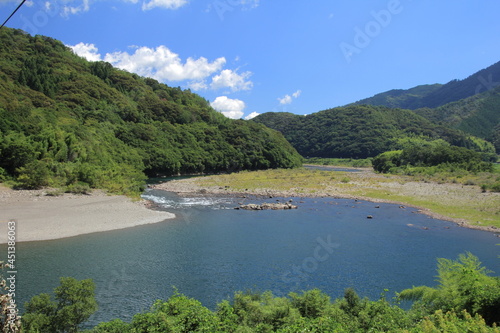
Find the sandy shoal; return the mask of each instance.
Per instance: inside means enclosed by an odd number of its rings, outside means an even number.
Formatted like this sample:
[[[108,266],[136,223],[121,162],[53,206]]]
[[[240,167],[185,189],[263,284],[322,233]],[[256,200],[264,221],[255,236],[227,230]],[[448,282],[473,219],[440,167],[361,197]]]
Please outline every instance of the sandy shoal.
[[[49,240],[70,237],[85,234],[121,229],[147,224],[157,223],[176,217],[171,213],[152,210],[147,208],[145,202],[134,202],[124,196],[111,196],[97,190],[91,195],[71,195],[67,194],[57,197],[46,196],[44,190],[32,191],[17,191],[9,189],[0,185],[0,244],[7,243],[8,231],[8,221],[16,220],[16,242]]]

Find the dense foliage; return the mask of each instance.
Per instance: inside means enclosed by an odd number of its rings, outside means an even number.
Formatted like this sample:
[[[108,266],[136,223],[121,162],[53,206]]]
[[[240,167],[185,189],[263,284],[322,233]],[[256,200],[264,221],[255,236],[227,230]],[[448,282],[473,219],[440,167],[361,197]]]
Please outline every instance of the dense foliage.
[[[465,310],[472,315],[479,315],[485,320],[488,325],[500,324],[500,279],[497,277],[491,277],[485,267],[482,267],[478,258],[469,253],[460,255],[457,261],[442,258],[438,260],[438,279],[439,285],[435,288],[424,286],[415,287],[402,291],[399,295],[399,299],[416,301],[413,306],[413,310],[422,315],[431,314],[438,310],[447,311],[458,313]]]
[[[289,168],[301,165],[301,158],[281,134],[256,123],[228,119],[211,108],[208,101],[189,91],[167,86],[156,81],[119,70],[104,62],[89,62],[77,56],[59,41],[43,36],[31,37],[22,31],[5,28],[0,31],[0,181],[13,178],[22,188],[34,188],[47,185],[59,187],[72,186],[105,188],[114,192],[137,193],[148,176],[231,171],[244,169]]]
[[[241,333],[246,332],[343,332],[347,333],[376,332],[426,333],[443,332],[500,332],[496,325],[500,323],[500,278],[491,276],[474,256],[468,254],[460,256],[458,260],[438,259],[438,287],[416,287],[400,292],[394,303],[388,301],[383,293],[379,299],[374,301],[362,298],[351,288],[346,289],[343,297],[332,302],[329,296],[317,289],[296,293],[291,293],[286,297],[277,297],[271,293],[237,292],[231,301],[225,300],[219,303],[215,311],[211,311],[196,300],[176,292],[166,301],[157,300],[149,311],[136,314],[130,323],[117,319],[102,323],[87,332],[91,333],[188,332],[204,332],[208,333],[225,332]],[[49,295],[40,295],[33,298],[27,305],[28,312],[23,318],[25,332],[73,332],[83,317],[75,316],[69,311],[58,313],[52,311],[54,305],[48,301]],[[76,281],[71,281],[77,285],[66,295],[72,300],[61,308],[77,307],[77,313],[87,314],[94,310],[88,288]],[[404,310],[396,304],[400,300],[415,300],[411,310]],[[61,280],[62,284],[56,290],[57,296],[68,280]],[[54,313],[48,316],[38,314]]]
[[[493,172],[493,167],[492,160],[496,161],[496,155],[488,154],[483,154],[461,147],[453,146],[441,141],[436,141],[423,145],[412,145],[398,151],[391,151],[380,154],[372,160],[373,167],[375,171],[384,173],[391,172],[395,172],[410,167],[434,167],[462,169],[471,172]]]
[[[60,279],[60,285],[54,290],[55,300],[53,300],[49,294],[42,294],[35,296],[25,305],[26,313],[22,317],[23,328],[25,332],[46,332],[57,333],[68,332],[70,333],[79,331],[79,325],[87,320],[98,308],[94,292],[95,286],[91,279],[79,281],[68,277]]]
[[[253,119],[255,121],[282,132],[286,139],[305,157],[358,158],[369,158],[390,150],[401,149],[408,141],[424,142],[442,139],[453,145],[465,147],[478,151],[494,153],[494,148],[492,144],[459,131],[435,124],[409,110],[363,105],[353,105],[346,107],[336,108],[315,113],[305,116],[301,116],[288,113],[265,113]]]
[[[435,109],[429,109],[427,108],[415,110],[415,112],[433,121],[442,123],[454,128],[456,128],[473,135],[494,142],[495,127],[500,125],[500,86],[486,92],[455,102],[450,103]],[[499,145],[495,144],[498,153],[500,152]]]
[[[500,125],[500,62],[493,65],[474,74],[463,80],[454,80],[444,85],[424,85],[406,90],[391,90],[354,103],[410,109],[433,122],[442,124],[445,126],[457,129],[492,142],[497,142],[495,145],[497,153],[500,153],[500,145],[497,139],[498,131],[494,128]]]

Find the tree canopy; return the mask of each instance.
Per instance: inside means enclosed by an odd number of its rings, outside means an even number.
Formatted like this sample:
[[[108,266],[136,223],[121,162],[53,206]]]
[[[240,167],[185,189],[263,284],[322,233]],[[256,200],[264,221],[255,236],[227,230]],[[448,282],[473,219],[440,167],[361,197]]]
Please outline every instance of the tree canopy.
[[[42,36],[30,36],[22,31],[5,28],[0,31],[0,180],[12,179],[22,188],[81,186],[104,188],[113,192],[138,193],[148,176],[237,171],[245,169],[288,168],[301,166],[301,158],[281,134],[257,123],[229,119],[213,109],[207,100],[187,90],[168,86],[150,78],[145,78],[114,68],[106,62],[89,62],[77,56],[58,40]]]
[[[254,121],[280,131],[302,156],[307,157],[350,158],[364,158],[373,157],[381,153],[392,150],[401,149],[408,141],[415,142],[427,142],[441,139],[453,145],[490,153],[496,152],[492,144],[463,132],[438,125],[408,110],[366,105],[353,105],[346,107],[341,107],[318,112],[305,116],[301,116],[288,113],[265,113],[256,117]]]

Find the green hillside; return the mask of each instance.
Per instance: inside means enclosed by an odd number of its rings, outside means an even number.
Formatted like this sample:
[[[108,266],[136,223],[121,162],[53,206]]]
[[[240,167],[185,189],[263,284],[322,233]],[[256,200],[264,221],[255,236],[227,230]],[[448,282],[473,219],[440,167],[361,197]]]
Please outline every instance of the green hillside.
[[[382,93],[380,93],[372,97],[361,100],[353,104],[362,105],[364,104],[378,106],[385,106],[394,108],[413,109],[421,104],[421,100],[426,96],[440,89],[444,85],[438,84],[431,85],[422,85],[409,89],[395,89]]]
[[[359,105],[366,104],[409,109],[428,108],[435,108],[479,94],[487,92],[500,85],[500,61],[490,66],[477,72],[462,80],[453,80],[443,85],[438,84],[418,86],[407,90],[393,90],[375,95],[375,96],[361,100],[355,103]]]
[[[415,110],[416,113],[421,115],[432,121],[439,122],[451,127],[459,129],[471,134],[488,140],[492,142],[495,134],[495,129],[500,123],[500,86],[489,91],[458,101],[450,103],[434,109],[425,108]],[[500,146],[497,142],[496,146],[497,152],[500,152]]]
[[[254,121],[280,131],[302,156],[308,157],[361,158],[373,157],[383,152],[403,148],[409,144],[420,141],[432,141],[441,139],[453,145],[491,153],[495,152],[493,146],[485,141],[471,136],[461,131],[448,128],[434,123],[408,110],[376,106],[357,105],[331,109],[304,116],[295,115],[288,113],[265,113],[256,117]]]
[[[473,74],[464,80],[454,80],[444,85],[424,85],[406,90],[391,90],[354,103],[358,105],[374,105],[410,109],[433,122],[439,122],[446,126],[461,130],[484,139],[497,142],[495,145],[497,152],[500,152],[500,143],[498,143],[498,128],[494,128],[500,124],[500,62]]]
[[[12,180],[22,187],[30,188],[42,186],[87,186],[107,189],[114,192],[137,193],[148,176],[231,171],[244,169],[289,168],[301,165],[301,158],[281,134],[254,122],[228,119],[211,108],[207,100],[187,90],[170,87],[154,80],[116,69],[104,62],[89,62],[77,56],[59,41],[43,36],[33,37],[19,30],[5,28],[0,31],[0,181]]]

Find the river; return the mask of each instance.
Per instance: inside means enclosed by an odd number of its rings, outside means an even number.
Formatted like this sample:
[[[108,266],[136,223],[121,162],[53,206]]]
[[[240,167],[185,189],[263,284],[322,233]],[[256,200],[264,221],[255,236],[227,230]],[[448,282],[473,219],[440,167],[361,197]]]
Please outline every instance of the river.
[[[101,322],[118,318],[129,321],[135,313],[148,310],[156,299],[166,299],[173,293],[174,287],[186,295],[199,300],[213,310],[218,302],[231,298],[235,291],[254,290],[270,290],[277,295],[285,295],[291,291],[319,288],[334,298],[342,296],[345,288],[354,287],[360,295],[376,300],[386,288],[392,293],[417,285],[435,286],[436,258],[456,259],[459,254],[469,251],[478,257],[486,267],[500,275],[499,240],[493,233],[462,228],[450,222],[433,219],[418,213],[415,209],[348,199],[316,198],[292,198],[298,209],[283,211],[249,211],[232,209],[242,200],[246,203],[286,201],[291,198],[276,198],[263,200],[238,199],[229,197],[182,197],[163,191],[148,189],[143,196],[158,203],[159,208],[178,214],[176,219],[152,225],[50,241],[21,243],[17,244],[18,282],[17,301],[23,303],[34,295],[44,292],[50,293],[59,284],[59,277],[70,276],[80,279],[91,278],[95,281],[99,310],[85,326],[89,327]]]

